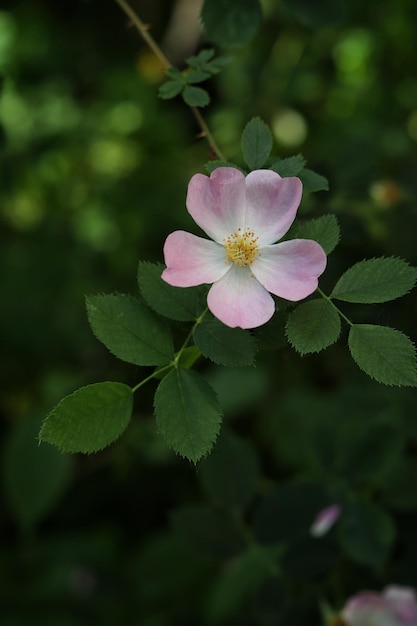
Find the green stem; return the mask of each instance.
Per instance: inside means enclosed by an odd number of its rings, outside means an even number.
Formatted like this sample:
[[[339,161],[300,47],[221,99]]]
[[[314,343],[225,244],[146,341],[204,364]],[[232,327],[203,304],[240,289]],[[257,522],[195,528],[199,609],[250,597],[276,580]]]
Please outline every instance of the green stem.
[[[202,136],[204,136],[208,142],[209,146],[214,154],[218,159],[226,162],[227,160],[221,151],[216,142],[205,121],[197,107],[190,107],[193,114],[202,131]]]
[[[140,388],[148,382],[154,378],[161,373],[172,368],[173,364],[171,363],[167,365],[155,370],[153,373],[141,381],[134,387],[132,389],[132,393],[134,393]]]
[[[146,26],[135,12],[125,0],[115,0],[117,3],[132,22],[148,46],[154,53],[161,62],[165,69],[172,67],[173,66],[150,34]]]
[[[328,296],[318,287],[317,286],[317,290],[320,295],[331,304],[332,307],[337,311],[341,318],[345,320],[348,324],[348,325],[352,327],[354,325],[352,321],[335,305],[332,299]]]
[[[194,331],[197,325],[201,323],[209,308],[206,308],[200,316],[196,320],[179,351],[176,353],[174,361],[162,367],[157,369],[151,374],[136,385],[132,389],[132,393],[134,393],[148,382],[153,379],[160,374],[168,370],[173,368],[177,368],[181,355],[188,345],[192,337]]]
[[[208,311],[207,307],[203,312],[196,320],[185,340],[179,351],[177,352],[174,363],[174,366],[177,367],[180,359],[183,352],[187,347],[191,339],[195,329],[201,322]]]
[[[114,0],[129,18],[132,22],[147,45],[161,62],[165,70],[173,67],[170,61],[163,52],[149,32],[145,25],[126,0]],[[198,108],[190,106],[190,108],[201,130],[201,134],[207,141],[212,151],[217,158],[226,162],[226,160],[215,140]]]

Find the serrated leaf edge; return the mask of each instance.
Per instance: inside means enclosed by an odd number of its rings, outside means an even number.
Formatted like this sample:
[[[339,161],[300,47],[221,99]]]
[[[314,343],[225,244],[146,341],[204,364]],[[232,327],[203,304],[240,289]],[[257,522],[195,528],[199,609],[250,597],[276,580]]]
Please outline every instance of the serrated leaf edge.
[[[159,315],[163,315],[167,319],[180,322],[195,321],[198,319],[195,315],[184,306],[182,302],[176,300],[176,298],[172,296],[172,298],[178,305],[181,308],[186,312],[190,314],[189,319],[183,320],[179,320],[166,314],[154,307],[152,303],[148,301],[148,299],[144,293],[142,287],[140,283],[140,270],[141,266],[146,265],[150,266],[161,267],[161,273],[165,266],[161,263],[153,263],[149,261],[140,261],[138,266],[137,275],[137,280],[139,288],[140,293],[147,305],[153,311]],[[165,288],[165,284],[167,285],[166,290],[169,291],[169,285],[162,280],[162,287]]]
[[[413,342],[406,334],[399,330],[388,326],[382,326],[371,324],[353,324],[349,332],[348,341],[348,345],[351,356],[354,361],[361,371],[377,382],[391,387],[402,387],[406,386],[413,387],[417,386],[417,379],[414,385],[410,383],[390,383],[379,379],[375,376],[366,371],[357,361],[352,353],[350,343],[350,334],[353,328],[363,326],[381,328],[388,329],[397,333],[406,339],[407,339],[410,345],[413,349],[413,354],[415,359],[416,353],[416,348]],[[414,369],[417,377],[417,366],[415,365]],[[385,359],[390,366],[392,364],[386,359]]]
[[[416,268],[400,257],[396,256],[382,256],[380,257],[373,257],[369,259],[363,259],[359,261],[350,267],[341,275],[331,293],[329,298],[340,300],[344,302],[349,302],[359,304],[381,304],[385,302],[393,301],[408,294],[415,286],[417,282],[417,268]],[[352,300],[344,300],[339,297],[346,293],[351,293],[346,291],[341,294],[334,294],[334,290],[342,279],[345,276],[359,266],[373,261],[377,261],[379,260],[394,260],[399,261],[405,264],[408,268],[415,269],[416,275],[414,282],[408,290],[399,295],[392,298],[381,300],[368,302],[368,303],[362,301],[356,302]]]
[[[148,366],[132,362],[133,361],[127,361],[116,354],[108,347],[98,335],[92,325],[90,319],[90,315],[88,305],[88,298],[105,297],[113,296],[117,297],[120,296],[140,303],[139,299],[129,294],[123,294],[114,292],[110,294],[101,293],[92,295],[86,295],[85,297],[88,321],[93,334],[96,338],[109,352],[111,354],[120,360],[138,366]],[[162,355],[165,360],[165,362],[149,364],[147,365],[163,365],[169,362],[170,360],[167,355],[161,352],[151,343],[147,343],[146,341],[141,339],[144,344],[155,352]],[[136,339],[138,338],[128,329],[125,330]],[[165,324],[165,320],[161,320],[161,324]],[[144,302],[145,306],[148,306],[146,302]],[[173,359],[174,354],[173,352],[172,357]],[[171,345],[172,343],[172,337],[171,339]]]
[[[162,432],[160,433],[164,440],[167,446],[182,458],[193,463],[195,465],[206,457],[211,451],[218,438],[220,432],[223,413],[218,399],[218,395],[211,385],[204,379],[202,379],[211,390],[215,396],[218,404],[218,408],[219,420],[216,431],[214,433],[214,437],[209,448],[204,453],[199,456],[190,457],[180,451],[170,443]],[[189,371],[184,368],[178,367],[173,371],[171,372],[159,383],[155,393],[153,405],[157,423],[158,423],[157,410],[155,400],[158,389],[171,374],[177,376],[179,388],[180,387],[178,373],[180,370]]]
[[[340,316],[336,311],[339,322],[339,330],[337,335],[335,339],[322,348],[317,349],[313,350],[302,351],[293,343],[288,335],[287,328],[291,315],[299,308],[297,305],[289,314],[285,326],[285,335],[289,343],[294,350],[302,356],[309,354],[316,354],[321,352],[333,345],[339,340],[342,328]],[[300,303],[299,307],[300,306],[309,302],[319,301],[319,298],[309,301]]]
[[[53,416],[63,403],[80,392],[88,388],[94,387],[98,385],[108,384],[115,385],[119,385],[124,387],[130,389],[132,397],[132,403],[133,401],[133,389],[128,385],[115,381],[102,381],[85,385],[75,390],[71,393],[62,398],[48,414],[43,421],[38,437],[39,444],[46,443],[55,447],[63,453],[68,454],[94,454],[107,448],[119,438],[127,428],[128,424],[126,424],[126,428],[114,439],[103,446],[88,450],[88,451],[79,449],[75,450],[67,450],[60,445],[54,442],[42,437],[42,432],[49,419]]]
[[[196,346],[204,357],[207,358],[215,364],[227,367],[249,367],[255,365],[255,355],[257,351],[257,343],[256,339],[253,335],[249,335],[252,339],[254,343],[254,351],[251,361],[243,363],[245,364],[233,365],[229,365],[231,364],[226,365],[220,361],[212,358],[203,352],[198,344],[195,340],[195,333],[200,326],[199,324],[194,330],[193,335],[194,342]],[[220,341],[217,338],[215,334],[207,333],[215,340],[222,345]]]

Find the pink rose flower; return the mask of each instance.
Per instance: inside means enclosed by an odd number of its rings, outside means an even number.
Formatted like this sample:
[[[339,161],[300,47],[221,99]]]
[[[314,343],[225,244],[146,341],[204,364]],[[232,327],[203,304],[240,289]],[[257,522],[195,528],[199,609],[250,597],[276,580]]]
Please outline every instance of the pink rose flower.
[[[209,177],[199,174],[194,175],[189,183],[186,203],[188,211],[195,221],[212,240],[208,240],[184,231],[175,231],[167,237],[164,247],[166,268],[161,277],[172,286],[187,287],[213,282],[207,297],[208,306],[215,317],[229,327],[254,328],[267,322],[274,315],[275,305],[271,293],[291,301],[302,300],[314,292],[327,261],[325,252],[316,241],[297,239],[276,243],[289,229],[295,218],[302,194],[302,182],[296,177],[282,178],[271,170],[254,170],[245,177],[237,168],[219,167]]]
[[[382,593],[368,591],[362,592],[353,597],[348,601],[341,614],[342,619],[346,626],[417,626],[417,597],[415,591],[411,588],[392,585],[385,588]]]

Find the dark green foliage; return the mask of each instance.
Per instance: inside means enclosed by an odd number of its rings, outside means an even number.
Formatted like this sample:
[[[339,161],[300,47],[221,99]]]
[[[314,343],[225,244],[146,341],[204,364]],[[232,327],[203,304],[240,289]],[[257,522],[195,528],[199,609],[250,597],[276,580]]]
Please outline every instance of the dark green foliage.
[[[184,89],[183,93],[183,97],[186,104],[192,107],[204,107],[208,105],[210,101],[210,97],[206,90],[198,87],[187,85]]]
[[[195,87],[192,85],[205,81],[212,76],[220,72],[223,66],[230,62],[230,57],[220,57],[214,58],[214,50],[206,49],[201,51],[198,55],[187,58],[189,68],[181,72],[178,68],[171,67],[166,70],[166,74],[169,80],[159,87],[159,96],[163,99],[171,99],[180,94],[182,94],[183,99],[186,104],[192,107],[204,107],[208,105],[210,101],[210,97],[207,91],[199,87]]]
[[[40,419],[28,419],[16,425],[9,435],[4,448],[4,486],[8,501],[20,526],[25,530],[30,529],[42,520],[57,503],[67,487],[71,476],[71,463],[70,458],[51,446],[39,445],[37,440],[40,424]]]
[[[286,327],[286,333],[289,341],[294,348],[302,355],[310,353],[319,352],[334,343],[338,338],[340,333],[341,327],[340,317],[330,302],[324,299],[315,299],[299,305],[289,316]]]
[[[39,434],[40,441],[53,444],[63,452],[75,453],[76,452],[91,453],[99,451],[117,439],[127,427],[131,417],[133,402],[133,396],[131,388],[124,384],[113,382],[102,382],[83,387],[63,399],[48,416],[44,422]]]
[[[205,288],[200,287],[184,289],[171,286],[161,279],[161,275],[164,268],[163,264],[156,264],[145,262],[140,262],[138,270],[138,282],[141,293],[148,305],[158,313],[174,320],[181,321],[189,321],[197,319],[204,311],[206,307],[205,296]]]
[[[417,379],[415,349],[413,344],[403,333],[391,328],[366,324],[354,324],[349,333],[349,347],[353,358],[362,370],[379,382],[391,385],[401,386],[406,385],[417,386]]]
[[[190,83],[190,75],[192,70],[194,78],[196,78],[197,72],[200,72],[200,80],[204,80],[207,76],[218,74],[225,65],[231,62],[232,58],[228,56],[215,57],[215,51],[212,49],[202,49],[197,55],[187,58],[186,61],[191,69],[188,73],[187,78]]]
[[[277,172],[280,176],[285,177],[298,176],[303,169],[306,163],[305,159],[300,155],[296,155],[285,159],[281,159],[273,162],[273,163],[269,168]]]
[[[309,532],[310,526],[315,517],[325,506],[329,504],[329,500],[324,488],[320,484],[306,483],[285,483],[275,488],[264,500],[258,509],[254,521],[255,534],[260,542],[267,545],[289,542],[307,537]]]
[[[272,150],[272,135],[267,125],[259,118],[253,118],[246,126],[242,134],[242,151],[244,159],[248,166],[251,170],[260,169],[266,162]]]
[[[408,265],[405,261],[394,257],[387,258],[376,258],[359,262],[342,275],[332,292],[332,297],[346,302],[367,303],[378,303],[396,299],[408,293],[414,286],[417,279],[417,269]]]
[[[318,242],[323,248],[327,255],[331,253],[336,247],[340,238],[340,230],[336,216],[328,214],[315,219],[300,225],[296,233],[298,238],[312,239]]]
[[[156,392],[154,405],[157,422],[160,431],[169,446],[177,453],[192,461],[196,462],[210,451],[217,437],[219,431],[221,418],[221,410],[214,392],[210,386],[197,373],[179,368],[170,373],[161,381]]]
[[[389,515],[380,507],[369,501],[359,500],[346,505],[340,527],[339,539],[346,554],[356,562],[370,566],[379,567],[385,563],[393,546],[395,538],[395,526]]]
[[[95,335],[114,355],[125,361],[138,365],[164,365],[173,359],[174,355],[172,341],[168,328],[160,318],[154,315],[142,301],[129,296],[112,294],[106,295],[90,296],[86,298],[87,311],[90,324]]]
[[[249,45],[234,49],[231,63],[209,50],[166,46],[178,68],[169,70],[157,96],[163,73],[115,2],[3,1],[0,13],[0,192],[2,303],[0,309],[2,390],[0,404],[2,422],[1,626],[112,626],[134,621],[142,626],[268,626],[322,625],[322,599],[336,612],[351,594],[396,583],[417,587],[415,529],[417,525],[415,379],[415,318],[416,213],[415,204],[416,87],[414,82],[417,5],[410,0],[384,1],[373,11],[367,3],[299,0],[267,3],[261,29],[260,2],[205,2],[207,39],[227,48],[254,36]],[[311,347],[309,332],[316,308],[331,311],[319,293],[305,303],[277,303],[277,313],[268,324],[248,334],[256,339],[256,367],[218,367],[191,343],[181,350],[194,322],[205,312],[207,288],[174,289],[160,281],[163,241],[171,230],[196,228],[185,209],[186,186],[192,174],[224,165],[246,168],[240,145],[242,130],[255,115],[263,119],[272,133],[274,148],[263,162],[271,141],[262,123],[255,134],[250,162],[304,180],[304,196],[291,237],[315,238],[331,256],[319,286],[354,324],[353,331],[343,319],[341,338],[326,350],[300,357],[284,335],[298,313],[304,321],[291,329]],[[85,316],[84,294],[123,292],[135,295],[134,271],[139,258],[140,309],[147,321],[146,340],[158,329],[170,327],[155,363],[155,342],[146,350],[131,331],[123,347],[107,345],[117,359],[94,338]],[[194,464],[173,453],[164,438],[173,420],[184,421],[184,415],[200,422],[208,453]],[[228,161],[215,160],[189,110],[180,100],[186,87],[204,90],[189,102],[213,102],[202,113]],[[132,3],[157,41],[165,43],[175,3]],[[308,533],[319,506],[340,503],[342,515],[327,535],[316,540]],[[38,415],[43,417],[64,398],[46,421],[43,433],[57,444],[86,451],[106,447],[93,455],[72,457],[37,439]],[[153,415],[152,397],[160,384],[174,401],[159,427]],[[95,405],[102,390],[122,392],[115,404]],[[195,403],[177,404],[179,389],[196,388]],[[131,388],[147,376],[154,377],[132,397]],[[175,445],[189,447],[187,427]],[[345,343],[349,330],[351,349],[359,367],[353,362]],[[117,308],[103,325],[118,322]],[[75,445],[81,426],[83,447]],[[225,420],[217,438],[221,411]]]
[[[329,191],[329,185],[328,181],[324,176],[320,175],[313,171],[307,168],[305,168],[300,172],[299,176],[303,184],[303,192],[306,194],[314,192],[323,191]]]
[[[254,364],[254,358],[256,350],[256,342],[253,336],[247,331],[237,328],[228,328],[208,312],[194,330],[194,340],[196,345],[204,356],[218,364],[226,366],[242,367]]]
[[[207,506],[196,505],[174,510],[171,515],[171,522],[176,533],[194,549],[201,553],[216,559],[229,558],[239,554],[244,548],[245,542],[241,530],[232,515],[227,511],[217,511]]]
[[[252,500],[257,490],[260,478],[260,466],[255,452],[249,443],[233,435],[227,431],[223,431],[211,455],[200,464],[199,471],[199,477],[204,488],[212,501],[224,508],[238,511],[246,509]]]
[[[284,0],[284,4],[290,13],[298,20],[302,23],[312,28],[322,27],[335,22],[342,22],[347,18],[348,4],[347,0],[341,0],[335,3],[330,0]]]
[[[245,43],[254,36],[260,25],[262,16],[261,7],[259,0],[205,0],[203,6],[201,16],[206,34],[210,41],[223,46],[231,46]]]

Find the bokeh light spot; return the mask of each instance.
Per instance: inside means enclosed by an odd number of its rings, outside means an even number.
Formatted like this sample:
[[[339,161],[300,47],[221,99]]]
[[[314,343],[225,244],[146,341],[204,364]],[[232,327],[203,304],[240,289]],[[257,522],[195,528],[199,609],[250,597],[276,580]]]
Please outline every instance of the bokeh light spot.
[[[272,121],[272,128],[273,134],[278,142],[284,146],[291,148],[299,146],[305,141],[308,133],[308,127],[305,119],[301,114],[294,110],[290,109],[284,109],[275,115]]]

